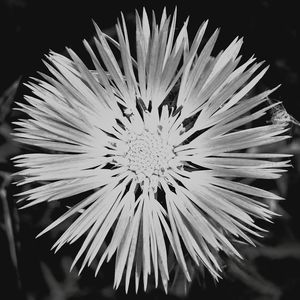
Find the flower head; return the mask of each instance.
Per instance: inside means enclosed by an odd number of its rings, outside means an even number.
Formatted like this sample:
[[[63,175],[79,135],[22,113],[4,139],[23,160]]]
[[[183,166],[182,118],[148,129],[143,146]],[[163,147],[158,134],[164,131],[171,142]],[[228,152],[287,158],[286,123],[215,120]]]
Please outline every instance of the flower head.
[[[277,195],[242,182],[241,178],[268,179],[278,178],[289,162],[280,160],[286,155],[248,152],[247,148],[277,142],[287,138],[283,124],[270,124],[252,128],[245,127],[262,116],[274,105],[266,102],[273,89],[250,97],[249,93],[266,72],[267,68],[260,70],[261,65],[252,57],[241,64],[240,50],[243,40],[237,38],[223,51],[212,57],[212,51],[218,35],[217,29],[204,45],[202,41],[208,22],[202,23],[191,44],[187,36],[187,21],[176,35],[176,12],[168,18],[164,10],[159,23],[153,18],[151,25],[144,10],[142,16],[136,15],[136,39],[134,47],[130,46],[124,18],[116,25],[117,41],[104,34],[96,24],[95,50],[84,40],[84,45],[94,65],[91,71],[71,49],[67,49],[69,58],[53,52],[49,54],[45,63],[52,76],[41,74],[42,79],[36,79],[28,85],[34,96],[26,96],[27,104],[20,104],[21,110],[29,115],[29,119],[20,120],[15,135],[20,142],[38,147],[39,152],[20,155],[14,159],[16,166],[24,169],[18,173],[24,176],[19,185],[40,181],[40,185],[22,193],[25,207],[44,202],[56,201],[89,191],[90,193],[46,228],[42,235],[72,216],[77,218],[53,245],[56,249],[82,238],[82,243],[73,265],[81,259],[81,270],[97,258],[97,272],[104,261],[115,257],[115,277],[114,286],[118,287],[124,276],[126,291],[133,276],[137,290],[141,276],[146,290],[149,274],[153,275],[156,285],[161,282],[167,290],[170,268],[167,258],[173,255],[177,266],[189,282],[191,277],[188,265],[203,266],[217,279],[221,271],[219,253],[241,257],[232,240],[236,239],[252,243],[252,236],[259,236],[261,229],[255,223],[256,218],[269,220],[273,215],[262,199],[280,199]],[[120,53],[120,63],[114,54],[116,48]]]

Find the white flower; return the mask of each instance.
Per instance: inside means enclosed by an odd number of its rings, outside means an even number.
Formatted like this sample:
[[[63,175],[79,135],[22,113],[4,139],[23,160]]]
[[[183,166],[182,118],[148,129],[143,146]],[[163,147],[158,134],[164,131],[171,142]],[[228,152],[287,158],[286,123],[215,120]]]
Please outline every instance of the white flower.
[[[195,266],[205,266],[216,280],[220,275],[219,252],[241,257],[231,240],[236,239],[252,243],[251,236],[260,236],[261,229],[253,222],[257,218],[269,220],[273,214],[264,203],[264,199],[281,199],[277,195],[241,182],[239,178],[270,179],[278,178],[289,162],[280,159],[288,155],[246,152],[247,148],[277,142],[287,138],[283,124],[264,125],[245,129],[245,125],[250,125],[274,106],[267,103],[267,98],[273,89],[251,97],[249,93],[266,72],[267,68],[258,71],[262,63],[256,63],[254,56],[240,65],[241,58],[238,54],[243,42],[237,38],[214,58],[211,54],[219,32],[215,31],[205,44],[201,44],[208,22],[201,25],[192,43],[188,42],[187,21],[176,35],[176,12],[169,18],[164,11],[158,24],[153,18],[151,26],[145,11],[142,16],[136,15],[136,44],[130,48],[124,17],[116,26],[118,41],[111,39],[95,25],[97,32],[95,39],[96,53],[85,40],[84,45],[96,69],[91,71],[71,49],[67,48],[70,58],[51,52],[45,63],[52,76],[41,74],[44,79],[28,84],[35,96],[26,96],[27,105],[19,103],[21,110],[31,117],[17,122],[16,139],[23,143],[39,147],[40,153],[23,154],[15,158],[15,165],[23,169],[19,174],[25,177],[19,184],[38,182],[43,184],[21,193],[26,207],[49,201],[55,201],[89,191],[90,195],[69,209],[41,233],[42,235],[73,215],[78,217],[55,243],[54,248],[58,249],[83,237],[82,244],[73,265],[83,258],[81,270],[98,257],[98,271],[103,262],[115,256],[115,275],[114,286],[118,287],[124,276],[126,291],[133,276],[137,291],[141,275],[146,290],[149,275],[154,274],[156,286],[160,280],[167,291],[169,277],[168,253],[173,254],[187,281],[191,280],[186,261],[192,261]],[[120,64],[112,51],[117,49],[120,54]]]

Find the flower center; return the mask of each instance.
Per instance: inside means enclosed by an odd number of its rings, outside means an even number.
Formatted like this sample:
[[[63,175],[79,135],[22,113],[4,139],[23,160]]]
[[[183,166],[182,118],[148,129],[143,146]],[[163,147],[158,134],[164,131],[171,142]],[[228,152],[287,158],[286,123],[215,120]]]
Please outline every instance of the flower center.
[[[144,175],[149,178],[153,175],[160,176],[164,174],[166,170],[170,167],[169,162],[175,155],[173,151],[173,147],[165,140],[162,137],[158,132],[154,133],[147,130],[145,130],[140,134],[131,134],[128,143],[128,150],[125,156],[128,162],[128,168],[138,175]]]

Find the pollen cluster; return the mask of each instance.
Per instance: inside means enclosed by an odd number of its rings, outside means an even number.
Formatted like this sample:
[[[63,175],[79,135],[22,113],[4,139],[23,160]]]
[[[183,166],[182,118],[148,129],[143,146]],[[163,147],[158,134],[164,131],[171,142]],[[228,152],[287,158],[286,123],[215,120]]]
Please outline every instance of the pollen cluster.
[[[153,175],[159,176],[164,175],[165,171],[170,167],[169,162],[175,155],[173,151],[173,147],[165,140],[162,137],[159,132],[151,132],[145,129],[141,134],[132,134],[128,142],[128,150],[125,156],[129,169],[139,175],[145,174],[144,175],[149,178]]]

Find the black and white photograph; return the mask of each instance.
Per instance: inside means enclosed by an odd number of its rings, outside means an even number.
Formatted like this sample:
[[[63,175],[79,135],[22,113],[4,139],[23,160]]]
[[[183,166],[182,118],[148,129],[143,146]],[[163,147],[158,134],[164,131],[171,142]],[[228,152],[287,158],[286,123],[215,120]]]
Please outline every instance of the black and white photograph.
[[[300,300],[300,127],[299,12],[297,1],[255,0],[160,1],[42,0],[0,0],[0,300],[215,300]]]

